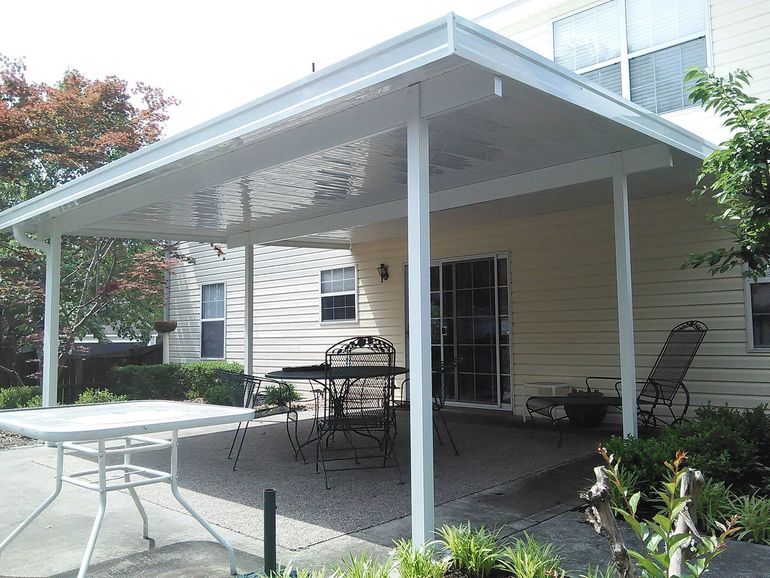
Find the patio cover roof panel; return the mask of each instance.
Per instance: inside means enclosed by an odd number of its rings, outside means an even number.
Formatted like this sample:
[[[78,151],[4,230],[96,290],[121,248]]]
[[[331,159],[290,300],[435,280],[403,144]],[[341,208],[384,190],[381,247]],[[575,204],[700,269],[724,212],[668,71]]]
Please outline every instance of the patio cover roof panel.
[[[18,223],[45,236],[53,219],[61,232],[225,241],[244,231],[263,230],[321,219],[339,213],[396,202],[405,198],[406,168],[403,120],[411,83],[422,82],[424,108],[436,112],[431,121],[431,191],[442,191],[579,160],[661,143],[700,159],[711,149],[710,144],[501,37],[452,15],[420,28],[181,135],[154,145],[0,215],[0,230]],[[495,73],[502,77],[502,98],[474,98],[473,87],[491,83]],[[470,106],[456,110],[449,102],[455,93],[467,91]],[[313,233],[338,228],[329,223],[317,226]],[[292,236],[282,232],[273,241]]]

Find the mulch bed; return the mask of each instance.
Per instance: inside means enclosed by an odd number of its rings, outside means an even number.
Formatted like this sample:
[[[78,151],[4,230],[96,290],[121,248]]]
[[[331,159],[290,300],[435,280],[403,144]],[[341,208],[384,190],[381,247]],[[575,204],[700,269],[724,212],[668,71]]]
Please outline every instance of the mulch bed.
[[[39,443],[37,440],[2,430],[0,430],[0,450],[10,449],[11,448],[24,446],[35,445]]]

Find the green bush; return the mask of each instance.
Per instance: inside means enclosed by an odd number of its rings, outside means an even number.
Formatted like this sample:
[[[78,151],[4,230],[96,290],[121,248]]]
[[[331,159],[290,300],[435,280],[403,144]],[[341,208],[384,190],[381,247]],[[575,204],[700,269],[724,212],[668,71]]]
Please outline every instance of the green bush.
[[[103,403],[125,401],[127,400],[127,396],[115,394],[106,389],[95,389],[89,388],[82,392],[74,404],[86,404]]]
[[[11,386],[13,387],[0,388],[0,409],[11,409],[27,407],[28,403],[39,396],[40,387],[34,386]]]
[[[736,535],[736,539],[761,544],[770,545],[770,499],[753,494],[748,496],[736,496],[733,500],[733,510],[739,517],[739,529]]]
[[[500,559],[497,564],[498,568],[518,578],[550,578],[558,575],[561,559],[555,547],[551,544],[540,545],[530,536],[526,534],[524,539],[515,539],[503,549]]]
[[[414,548],[412,541],[400,540],[396,542],[393,557],[398,567],[398,572],[399,578],[443,578],[447,567],[446,561],[442,561],[436,560],[435,551],[435,545],[431,543],[424,545],[418,549]]]
[[[497,543],[499,532],[490,531],[483,527],[474,530],[469,523],[453,526],[445,525],[437,530],[438,542],[441,547],[446,550],[450,558],[450,568],[463,572],[475,578],[487,578],[491,573],[502,556],[502,549]]]
[[[214,371],[220,369],[239,372],[243,370],[239,363],[220,361],[203,361],[179,364],[133,365],[113,368],[108,377],[110,391],[116,394],[124,395],[129,399],[152,399],[181,400],[207,396],[207,389],[217,381],[214,377]]]
[[[212,404],[229,406],[233,405],[230,394],[231,386],[226,383],[216,381],[209,385],[204,392],[203,397],[207,403]]]
[[[229,371],[239,373],[243,373],[243,368],[242,364],[236,362],[218,361],[202,361],[198,362],[190,362],[177,365],[180,373],[180,379],[184,385],[187,391],[187,397],[191,399],[202,397],[206,397],[206,390],[215,382],[214,373],[217,370]]]
[[[662,462],[677,451],[687,451],[690,467],[700,470],[706,478],[732,485],[732,490],[740,494],[748,494],[758,491],[764,494],[770,493],[770,418],[767,414],[767,404],[751,409],[740,409],[725,407],[715,407],[710,405],[697,410],[694,418],[676,427],[666,429],[659,437],[648,439],[629,438],[625,439],[613,437],[606,445],[608,451],[621,459],[625,469],[630,469],[636,475],[640,489],[647,490],[667,472]]]
[[[42,405],[42,394],[38,394],[33,397],[26,403],[24,407],[28,408],[32,408],[41,407]]]
[[[736,512],[733,503],[735,497],[728,486],[723,481],[716,482],[710,479],[706,479],[702,489],[697,505],[697,513],[696,511],[698,525],[708,531],[715,531],[719,530],[718,524],[723,524]]]
[[[265,389],[265,401],[266,405],[277,406],[283,406],[287,405],[291,402],[295,402],[300,400],[301,396],[292,383],[282,382],[276,385],[268,385]]]

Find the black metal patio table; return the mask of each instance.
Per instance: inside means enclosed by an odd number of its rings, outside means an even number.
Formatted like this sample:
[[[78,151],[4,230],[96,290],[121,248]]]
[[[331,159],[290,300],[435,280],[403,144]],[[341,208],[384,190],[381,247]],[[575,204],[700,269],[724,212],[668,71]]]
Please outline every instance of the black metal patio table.
[[[318,440],[312,435],[316,430],[316,425],[319,418],[319,396],[326,394],[328,380],[353,380],[377,377],[394,377],[408,373],[408,368],[399,366],[378,366],[374,365],[327,368],[324,364],[307,366],[286,367],[281,370],[269,372],[264,375],[268,378],[279,381],[307,381],[321,386],[321,390],[313,389],[315,403],[313,425],[307,439],[300,443],[297,438],[298,447],[295,452],[295,460],[298,454],[303,457],[303,462],[308,463],[301,448]]]

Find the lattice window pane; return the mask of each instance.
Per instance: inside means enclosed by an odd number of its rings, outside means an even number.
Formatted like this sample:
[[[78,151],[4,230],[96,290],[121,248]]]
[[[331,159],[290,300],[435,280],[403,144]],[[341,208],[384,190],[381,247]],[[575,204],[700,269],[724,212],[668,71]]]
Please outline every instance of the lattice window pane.
[[[628,46],[629,52],[634,52],[681,39],[696,34],[706,34],[706,7],[705,0],[627,0],[627,22]]]
[[[619,62],[611,65],[590,71],[582,74],[582,76],[600,85],[604,88],[618,94],[622,94],[622,89],[621,66]]]
[[[612,0],[555,22],[553,26],[554,40],[554,55],[557,63],[574,70],[594,65],[613,58],[617,58],[620,54],[620,28],[618,0]]]

